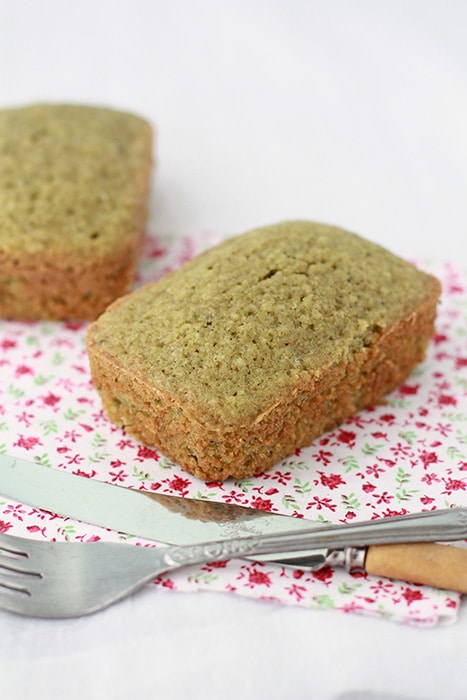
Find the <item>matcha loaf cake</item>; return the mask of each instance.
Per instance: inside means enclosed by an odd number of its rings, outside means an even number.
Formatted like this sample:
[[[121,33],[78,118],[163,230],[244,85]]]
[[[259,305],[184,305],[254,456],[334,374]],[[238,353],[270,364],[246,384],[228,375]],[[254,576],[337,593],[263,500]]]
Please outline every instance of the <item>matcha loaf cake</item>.
[[[23,320],[46,319],[55,320],[96,318],[113,300],[130,290],[142,244],[152,157],[152,128],[146,121],[134,115],[110,109],[75,105],[40,104],[0,111],[0,316]]]
[[[160,281],[145,286],[112,304],[88,329],[87,344],[93,380],[109,419],[143,442],[156,447],[189,472],[204,480],[239,479],[259,474],[363,408],[374,404],[403,381],[423,358],[433,329],[440,289],[439,281],[375,244],[346,231],[320,224],[297,221],[261,228],[230,239],[200,255]]]

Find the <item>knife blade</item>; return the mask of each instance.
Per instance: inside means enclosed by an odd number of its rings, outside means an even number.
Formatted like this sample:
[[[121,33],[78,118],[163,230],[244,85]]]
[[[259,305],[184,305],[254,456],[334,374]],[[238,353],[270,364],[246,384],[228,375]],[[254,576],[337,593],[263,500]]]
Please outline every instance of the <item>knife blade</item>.
[[[128,488],[88,478],[3,454],[0,457],[0,494],[21,503],[29,505],[66,517],[107,528],[120,532],[168,544],[191,544],[259,535],[308,530],[313,527],[313,522],[235,505],[198,499],[185,498]]]

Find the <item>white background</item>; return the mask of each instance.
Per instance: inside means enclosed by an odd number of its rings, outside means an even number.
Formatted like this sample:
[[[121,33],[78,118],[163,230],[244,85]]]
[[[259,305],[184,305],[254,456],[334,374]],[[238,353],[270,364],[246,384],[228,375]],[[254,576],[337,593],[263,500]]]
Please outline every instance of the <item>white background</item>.
[[[466,268],[467,103],[467,2],[460,0],[131,0],[0,0],[0,108],[38,101],[68,101],[106,105],[137,112],[151,120],[157,129],[157,161],[150,226],[153,231],[237,233],[291,217],[319,220],[356,231],[402,255],[426,260],[449,259]],[[34,621],[0,613],[0,696],[6,700],[104,699],[293,698],[317,700],[466,700],[467,621],[464,610],[457,625],[445,628],[416,630],[386,622],[329,612],[317,613],[212,594],[143,593],[95,617],[64,622]]]

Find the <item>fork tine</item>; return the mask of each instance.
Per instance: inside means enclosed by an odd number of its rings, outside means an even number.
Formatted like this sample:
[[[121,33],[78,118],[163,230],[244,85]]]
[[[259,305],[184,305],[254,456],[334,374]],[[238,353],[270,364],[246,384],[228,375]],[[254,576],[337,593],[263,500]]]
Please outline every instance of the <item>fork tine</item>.
[[[24,538],[18,537],[11,535],[0,534],[0,549],[2,553],[6,553],[26,558],[28,556],[28,552],[25,549],[25,545],[29,542]]]
[[[0,569],[0,588],[2,591],[6,590],[21,593],[28,595],[30,592],[26,584],[27,582],[27,578],[25,578],[21,575],[18,575],[15,571],[13,575],[9,573],[6,569]]]
[[[28,559],[28,555],[22,545],[26,543],[17,538],[8,536],[8,539],[0,534],[0,608],[12,612],[28,614],[31,593],[26,583],[39,575],[22,568]]]
[[[14,572],[17,576],[21,574],[40,577],[39,564],[39,558],[33,554],[39,551],[38,544],[31,540],[7,535],[0,535],[0,572]]]
[[[35,542],[14,536],[0,534],[0,608],[12,612],[24,614],[30,614],[36,607],[32,595],[36,584],[41,581],[42,575],[35,565],[35,557],[31,555],[31,551],[38,548]]]
[[[45,606],[41,592],[43,577],[41,570],[41,561],[49,548],[49,543],[41,541],[36,541],[10,535],[0,535],[0,609],[11,612],[39,617],[48,617],[53,616],[49,607]]]
[[[30,615],[33,611],[33,600],[29,591],[10,588],[11,587],[4,587],[0,582],[0,609],[7,611],[26,615]]]
[[[30,569],[23,568],[19,566],[11,565],[8,563],[3,562],[0,555],[0,586],[2,581],[4,581],[5,585],[10,581],[12,586],[15,583],[20,586],[22,581],[27,582],[35,579],[42,578],[42,574],[38,571]]]

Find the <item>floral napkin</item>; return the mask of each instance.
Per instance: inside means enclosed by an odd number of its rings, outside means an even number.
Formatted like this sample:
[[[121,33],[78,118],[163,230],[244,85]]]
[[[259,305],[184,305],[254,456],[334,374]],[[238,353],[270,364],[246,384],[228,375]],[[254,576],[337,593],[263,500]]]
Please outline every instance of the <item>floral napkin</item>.
[[[134,488],[237,504],[315,521],[346,522],[453,506],[467,506],[467,276],[450,263],[423,266],[438,276],[444,285],[436,331],[425,362],[380,406],[362,412],[261,476],[241,481],[208,484],[188,475],[158,451],[137,442],[105,419],[98,394],[92,388],[85,346],[85,324],[0,321],[0,452],[83,476]],[[402,623],[424,626],[456,621],[461,601],[457,593],[327,568],[314,573],[267,563],[233,560],[226,562],[191,567],[159,578],[154,586],[180,591],[213,590],[322,611],[331,609],[376,616]],[[141,539],[61,517],[0,496],[0,532],[50,540],[104,540],[148,544]],[[194,236],[148,236],[145,254],[140,266],[138,284],[157,279],[217,239],[206,234]]]

